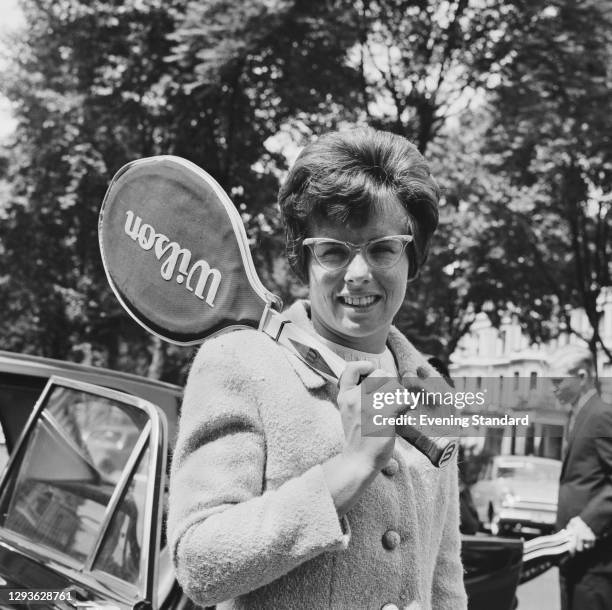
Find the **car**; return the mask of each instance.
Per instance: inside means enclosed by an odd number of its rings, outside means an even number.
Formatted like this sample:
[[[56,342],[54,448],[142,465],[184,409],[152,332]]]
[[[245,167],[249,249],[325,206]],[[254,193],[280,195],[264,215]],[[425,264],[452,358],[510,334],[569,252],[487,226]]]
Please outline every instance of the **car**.
[[[561,461],[552,459],[534,456],[501,455],[493,457],[482,471],[478,481],[471,488],[472,498],[481,522],[495,535],[508,535],[519,534],[526,537],[552,533],[555,527],[559,478],[561,469]]]
[[[164,517],[167,505],[168,465],[180,409],[181,389],[176,386],[113,371],[0,351],[0,418],[9,457],[0,481],[0,581],[4,590],[0,608],[19,607],[18,600],[8,598],[8,589],[40,593],[44,590],[54,599],[37,600],[38,608],[130,608],[140,610],[191,610],[195,608],[175,580],[165,536]],[[500,610],[511,608],[520,574],[522,555],[522,541],[479,535],[463,537],[462,548],[470,610],[490,608],[492,599]]]
[[[48,608],[72,607],[189,609],[195,607],[182,592],[173,575],[162,520],[166,505],[170,445],[176,431],[183,391],[178,386],[115,371],[44,358],[0,351],[0,421],[8,462],[0,482],[0,580],[1,586],[27,590],[51,589],[59,592],[69,588],[72,599],[47,603]],[[64,413],[60,416],[48,412],[62,395]],[[123,430],[113,445],[101,430]],[[0,608],[18,607],[1,598]],[[104,550],[110,544],[115,551],[110,555]],[[90,556],[94,545],[96,557]]]

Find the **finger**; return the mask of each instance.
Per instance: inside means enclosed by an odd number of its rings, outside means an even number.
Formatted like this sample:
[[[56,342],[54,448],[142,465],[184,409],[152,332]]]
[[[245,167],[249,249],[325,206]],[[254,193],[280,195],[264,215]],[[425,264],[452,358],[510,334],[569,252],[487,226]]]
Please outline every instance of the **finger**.
[[[365,361],[348,362],[346,367],[342,373],[338,382],[339,391],[344,391],[359,384],[360,377],[370,374],[375,368],[372,363]]]

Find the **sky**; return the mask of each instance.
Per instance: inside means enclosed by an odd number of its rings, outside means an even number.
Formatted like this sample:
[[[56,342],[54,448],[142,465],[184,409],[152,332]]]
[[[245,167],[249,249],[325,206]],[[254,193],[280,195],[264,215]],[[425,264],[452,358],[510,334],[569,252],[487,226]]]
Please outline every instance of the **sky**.
[[[0,0],[0,7],[2,18],[0,21],[0,70],[4,65],[5,59],[6,47],[3,40],[6,33],[16,29],[23,23],[23,17],[18,6],[18,0]],[[11,109],[8,100],[0,95],[0,139],[4,139],[11,134],[14,128],[14,121],[11,115]]]

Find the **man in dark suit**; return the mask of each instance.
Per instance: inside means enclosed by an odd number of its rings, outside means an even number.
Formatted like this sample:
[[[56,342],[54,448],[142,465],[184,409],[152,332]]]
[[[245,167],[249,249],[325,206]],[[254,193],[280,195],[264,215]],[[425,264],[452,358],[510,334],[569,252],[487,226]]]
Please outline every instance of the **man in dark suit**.
[[[572,536],[571,557],[560,567],[562,610],[612,610],[612,514],[612,407],[601,400],[596,391],[593,362],[589,349],[568,345],[556,351],[549,359],[549,374],[555,388],[555,395],[561,403],[570,405],[570,413],[563,444],[563,462],[560,479],[557,520],[557,529],[565,528]]]

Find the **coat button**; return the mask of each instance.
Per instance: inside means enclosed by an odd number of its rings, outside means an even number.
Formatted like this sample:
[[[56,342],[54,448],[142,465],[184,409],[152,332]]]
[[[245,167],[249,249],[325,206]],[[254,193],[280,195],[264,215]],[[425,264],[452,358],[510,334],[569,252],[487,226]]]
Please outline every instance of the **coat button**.
[[[385,603],[381,608],[381,610],[399,610],[398,606],[392,603]]]
[[[383,474],[389,477],[393,476],[398,473],[399,468],[399,464],[397,460],[392,457],[387,464],[382,470]]]
[[[399,533],[393,530],[389,530],[383,534],[382,541],[383,547],[388,550],[392,550],[396,548],[400,544],[401,540]]]

